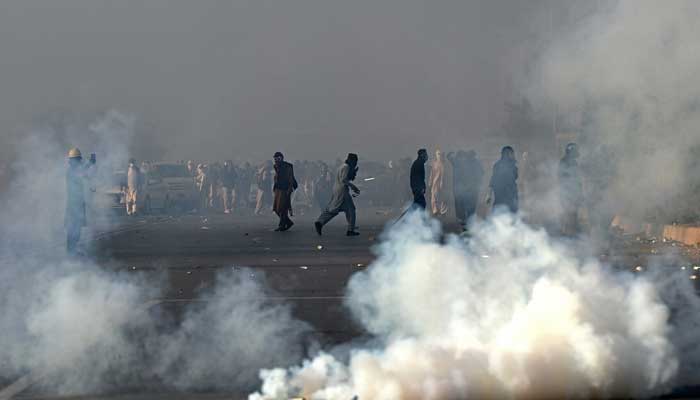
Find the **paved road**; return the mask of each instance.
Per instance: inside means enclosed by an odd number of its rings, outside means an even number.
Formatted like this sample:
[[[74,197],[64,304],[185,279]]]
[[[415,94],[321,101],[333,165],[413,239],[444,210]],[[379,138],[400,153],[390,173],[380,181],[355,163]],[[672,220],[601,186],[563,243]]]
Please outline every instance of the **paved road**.
[[[372,219],[361,227],[362,236],[347,238],[342,216],[328,226],[320,238],[313,230],[311,217],[300,217],[296,219],[297,224],[288,232],[274,232],[275,217],[246,217],[217,214],[204,217],[190,216],[168,219],[156,224],[144,223],[129,229],[99,238],[93,244],[92,252],[100,265],[114,269],[123,269],[143,276],[143,280],[162,278],[163,272],[167,274],[169,284],[162,297],[165,305],[183,304],[198,297],[198,289],[211,283],[219,270],[230,268],[249,267],[255,275],[263,275],[269,285],[281,300],[293,303],[296,316],[309,322],[330,341],[342,341],[358,334],[358,330],[348,319],[342,307],[342,297],[345,285],[352,274],[365,268],[373,259],[372,249],[388,218],[366,215],[364,220]]]

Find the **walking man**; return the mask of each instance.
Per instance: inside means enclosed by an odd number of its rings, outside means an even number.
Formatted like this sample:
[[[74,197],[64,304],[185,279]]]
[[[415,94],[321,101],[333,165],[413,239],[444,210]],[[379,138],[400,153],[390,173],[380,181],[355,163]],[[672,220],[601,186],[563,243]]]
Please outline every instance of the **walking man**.
[[[290,217],[292,211],[291,200],[292,193],[298,188],[298,184],[295,178],[292,164],[284,161],[284,155],[280,152],[274,153],[274,167],[275,173],[273,190],[274,194],[273,210],[280,218],[278,227],[275,231],[285,231],[291,228],[294,224]]]
[[[360,195],[360,190],[352,183],[356,177],[358,169],[358,155],[350,152],[345,162],[339,169],[337,173],[333,188],[333,193],[330,201],[315,223],[315,228],[318,235],[322,235],[322,227],[341,212],[345,213],[348,226],[346,236],[358,236],[359,234],[356,230],[356,210],[350,190],[356,195]]]

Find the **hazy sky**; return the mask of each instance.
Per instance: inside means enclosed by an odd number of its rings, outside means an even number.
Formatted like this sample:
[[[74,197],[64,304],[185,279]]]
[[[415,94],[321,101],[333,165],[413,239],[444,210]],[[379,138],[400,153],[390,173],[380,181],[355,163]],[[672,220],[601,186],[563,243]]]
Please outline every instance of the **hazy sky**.
[[[0,5],[0,128],[6,154],[20,125],[58,114],[87,119],[112,107],[135,114],[137,121],[136,156],[144,156],[158,148],[166,158],[263,158],[280,149],[292,158],[307,157],[330,159],[352,150],[372,158],[413,154],[416,146],[465,146],[502,125],[504,100],[518,97],[517,75],[527,69],[520,61],[528,58],[548,29],[549,13],[567,13],[570,6],[552,0],[351,0],[1,0]]]

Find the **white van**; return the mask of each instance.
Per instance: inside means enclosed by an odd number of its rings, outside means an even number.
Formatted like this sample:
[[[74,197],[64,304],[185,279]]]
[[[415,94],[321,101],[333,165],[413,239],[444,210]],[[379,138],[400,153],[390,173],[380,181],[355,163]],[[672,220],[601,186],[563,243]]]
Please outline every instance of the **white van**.
[[[145,186],[146,186],[145,208],[148,213],[154,210],[158,210],[169,213],[179,211],[187,211],[192,209],[196,203],[196,194],[193,177],[189,175],[187,168],[184,164],[174,163],[158,162],[152,164],[146,176]]]

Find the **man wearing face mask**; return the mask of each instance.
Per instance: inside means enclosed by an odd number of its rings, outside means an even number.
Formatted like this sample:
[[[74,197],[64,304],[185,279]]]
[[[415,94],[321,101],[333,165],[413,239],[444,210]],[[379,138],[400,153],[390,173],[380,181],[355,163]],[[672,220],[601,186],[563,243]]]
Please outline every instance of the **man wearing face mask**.
[[[77,252],[77,245],[80,239],[82,226],[86,226],[86,207],[84,195],[84,180],[89,176],[89,169],[95,165],[96,159],[94,154],[91,155],[89,164],[82,163],[82,156],[80,150],[76,148],[71,148],[68,154],[68,167],[66,175],[66,208],[64,220],[64,226],[66,230],[66,250],[69,255],[75,255]]]
[[[292,211],[291,200],[292,193],[298,188],[298,184],[295,178],[292,164],[284,161],[284,155],[280,152],[276,152],[273,157],[274,161],[274,169],[275,173],[273,189],[274,195],[273,210],[280,218],[278,227],[275,231],[285,231],[291,228],[295,223],[289,218]]]
[[[350,191],[352,191],[355,195],[359,195],[360,190],[352,183],[356,177],[358,169],[358,158],[357,154],[349,153],[345,162],[338,170],[333,187],[333,193],[331,199],[326,208],[315,223],[315,228],[318,235],[322,235],[322,227],[342,211],[345,214],[348,226],[346,236],[358,236],[359,234],[356,230],[356,209]]]

